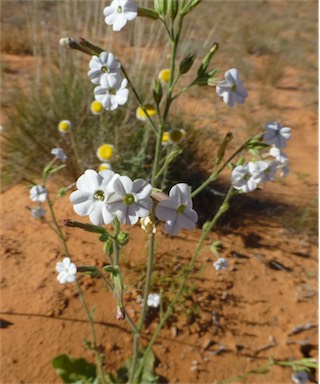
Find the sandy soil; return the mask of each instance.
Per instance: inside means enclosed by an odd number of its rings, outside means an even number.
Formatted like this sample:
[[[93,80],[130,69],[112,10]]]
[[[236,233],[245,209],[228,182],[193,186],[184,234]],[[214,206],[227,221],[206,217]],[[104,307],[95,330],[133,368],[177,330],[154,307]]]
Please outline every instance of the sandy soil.
[[[184,310],[181,305],[161,333],[153,349],[158,360],[156,372],[166,383],[209,383],[230,378],[265,364],[271,354],[275,359],[292,360],[318,356],[318,255],[317,238],[308,221],[300,225],[312,201],[317,201],[318,184],[317,149],[317,133],[318,117],[313,104],[300,104],[310,89],[298,86],[301,70],[288,66],[283,80],[276,89],[270,89],[270,97],[275,105],[287,105],[281,111],[282,120],[292,127],[293,135],[286,152],[290,160],[291,173],[284,181],[267,185],[264,190],[252,193],[209,236],[206,245],[222,239],[220,256],[229,258],[228,270],[217,272],[212,265],[215,258],[207,246],[201,253],[189,283],[189,291]],[[4,384],[28,383],[46,384],[61,383],[51,365],[51,358],[64,352],[93,361],[93,355],[83,347],[83,339],[90,339],[90,331],[75,286],[71,284],[63,286],[56,281],[55,263],[64,257],[63,249],[59,241],[47,226],[31,218],[28,208],[31,204],[26,185],[18,184],[1,193],[1,232],[2,246],[1,269],[1,363],[0,382]],[[79,279],[90,307],[96,304],[95,325],[100,347],[105,354],[104,367],[107,372],[114,371],[130,356],[131,335],[127,322],[115,320],[115,307],[112,295],[105,291],[101,281],[85,276]],[[142,271],[147,259],[146,234],[137,226],[127,229],[132,239],[124,249],[121,261],[128,290],[125,297],[127,307],[134,320],[138,320],[139,305],[136,298],[141,292]],[[177,271],[172,280],[178,279],[179,266],[188,262],[197,244],[201,229],[190,232],[183,231],[173,242],[163,234],[160,227],[158,231],[155,266],[160,275]],[[88,234],[76,229],[64,228],[71,253],[77,265],[85,264],[104,265],[105,259],[101,245],[93,234]],[[275,367],[266,375],[252,375],[238,383],[291,383],[291,369]],[[196,99],[185,99],[180,108],[199,114],[199,125],[206,125],[211,103],[210,98]],[[58,220],[70,218],[78,220],[67,197],[56,202]],[[144,343],[150,338],[159,320],[158,313],[152,313],[146,330],[143,335]],[[15,73],[20,71],[21,57],[14,55],[5,55],[6,65]],[[32,71],[32,58],[26,57],[22,71]],[[253,101],[260,84],[248,83]],[[224,117],[222,133],[232,124],[232,118]],[[295,332],[296,327],[309,323],[311,327]],[[52,189],[58,188],[59,180],[53,180]],[[311,374],[310,381],[316,383],[317,377]],[[209,154],[211,146],[202,150]],[[242,140],[240,131],[236,141]],[[255,59],[258,68],[260,58]],[[8,73],[9,84],[12,79]]]

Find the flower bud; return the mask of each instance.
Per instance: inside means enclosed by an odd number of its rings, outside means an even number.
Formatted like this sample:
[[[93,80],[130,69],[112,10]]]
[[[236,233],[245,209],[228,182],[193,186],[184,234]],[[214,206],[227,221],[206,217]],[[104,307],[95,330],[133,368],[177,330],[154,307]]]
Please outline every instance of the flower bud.
[[[117,240],[118,242],[121,246],[125,246],[128,242],[129,241],[129,237],[128,233],[124,232],[120,232],[117,236]]]
[[[230,132],[228,132],[225,137],[218,151],[215,162],[216,165],[220,164],[224,156],[225,152],[225,150],[228,144],[233,138],[233,134]]]
[[[205,56],[198,70],[198,74],[199,76],[203,75],[206,71],[208,67],[213,56],[218,49],[219,48],[219,44],[216,42],[214,42],[212,47],[209,51]]]
[[[195,58],[195,56],[190,54],[183,59],[182,60],[179,65],[179,72],[180,74],[184,74],[188,72],[192,66],[194,62]]]
[[[190,0],[184,7],[181,11],[181,15],[184,16],[190,12],[197,6],[200,4],[201,0]]]
[[[159,79],[155,79],[154,83],[153,92],[153,96],[156,103],[157,104],[159,104],[161,101],[163,94],[162,85],[160,80]]]
[[[155,10],[159,13],[159,15],[165,16],[166,15],[167,5],[167,0],[154,0],[154,6]]]
[[[176,17],[178,10],[179,5],[177,0],[168,0],[168,8],[169,16],[171,17],[172,21],[174,21]]]
[[[158,12],[157,12],[152,9],[143,7],[139,7],[138,10],[138,16],[145,17],[153,19],[158,19],[159,17],[159,16]]]

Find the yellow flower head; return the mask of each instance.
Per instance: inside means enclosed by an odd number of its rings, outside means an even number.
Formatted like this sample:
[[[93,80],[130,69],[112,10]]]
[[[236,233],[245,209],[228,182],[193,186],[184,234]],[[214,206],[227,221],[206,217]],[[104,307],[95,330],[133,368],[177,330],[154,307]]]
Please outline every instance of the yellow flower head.
[[[94,100],[91,104],[90,107],[90,111],[91,109],[92,114],[96,115],[100,115],[104,110],[103,106],[102,105],[99,101]]]
[[[158,77],[161,81],[165,83],[169,83],[170,79],[171,72],[170,69],[164,69],[159,72]]]
[[[140,106],[139,106],[136,111],[136,115],[137,119],[144,122],[147,120],[147,116],[146,114]],[[157,113],[155,108],[154,106],[150,104],[146,104],[144,107],[150,117],[154,116]]]
[[[114,149],[113,145],[109,144],[102,144],[98,149],[96,154],[100,161],[107,161],[112,157],[114,150]]]
[[[172,144],[178,144],[182,142],[185,138],[186,134],[186,131],[182,129],[174,128],[172,128],[168,133],[168,142]]]
[[[58,127],[59,132],[63,133],[64,134],[65,134],[70,131],[72,127],[72,123],[68,120],[63,120],[59,122]]]
[[[166,131],[164,132],[163,133],[162,140],[162,144],[164,145],[168,145],[169,143],[169,133],[170,132]]]
[[[99,166],[98,170],[99,172],[105,170],[112,170],[111,164],[108,162],[104,162],[105,163],[101,163]]]

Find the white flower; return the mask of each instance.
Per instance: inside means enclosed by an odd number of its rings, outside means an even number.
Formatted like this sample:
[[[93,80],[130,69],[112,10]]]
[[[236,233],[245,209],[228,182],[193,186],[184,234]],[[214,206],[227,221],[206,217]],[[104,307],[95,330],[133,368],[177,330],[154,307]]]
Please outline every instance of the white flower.
[[[130,21],[136,18],[138,11],[138,7],[134,0],[113,0],[111,4],[105,8],[104,7],[103,13],[105,17],[105,23],[108,25],[113,25],[113,31],[120,31],[126,24],[128,20]]]
[[[190,187],[185,183],[179,183],[171,188],[169,194],[170,198],[160,201],[157,205],[155,211],[156,217],[161,220],[166,222],[164,228],[166,233],[173,235],[177,235],[182,228],[191,230],[195,228],[195,224],[198,219],[198,215],[196,211],[192,209],[193,204],[190,195]]]
[[[278,168],[278,164],[280,164],[276,161],[273,161],[269,162],[261,160],[256,163],[257,168],[256,169],[253,173],[253,178],[257,184],[261,182],[265,182],[274,180],[276,172]]]
[[[54,148],[51,150],[51,154],[55,155],[58,159],[64,162],[67,160],[67,156],[62,148]]]
[[[280,177],[284,177],[288,175],[289,171],[288,159],[287,155],[282,152],[281,151],[280,149],[274,146],[270,149],[269,153],[271,156],[275,158],[278,163],[278,169],[280,169]]]
[[[114,84],[112,80],[111,83],[109,77],[101,77],[101,85],[96,87],[94,90],[95,99],[101,103],[106,110],[115,110],[119,105],[123,105],[127,102],[129,90],[126,88],[128,83],[127,79],[123,78],[119,75],[118,75]]]
[[[94,55],[90,61],[89,66],[90,70],[88,72],[88,76],[94,84],[101,84],[101,77],[108,77],[110,83],[112,87],[116,82],[116,78],[119,73],[120,64],[115,58],[113,54],[105,51],[102,51],[99,56]]]
[[[147,304],[150,307],[156,308],[159,307],[160,302],[160,298],[159,294],[153,293],[155,294],[150,294],[148,295]]]
[[[33,201],[43,202],[46,201],[48,193],[47,189],[44,186],[40,185],[34,185],[30,190],[30,199]]]
[[[66,257],[67,258],[64,258],[62,262],[58,262],[56,265],[56,270],[59,274],[58,273],[57,280],[62,284],[63,284],[67,282],[74,282],[76,279],[77,268],[76,268],[75,264],[71,262],[70,258]]]
[[[110,170],[105,170],[98,173],[94,170],[90,169],[80,176],[76,183],[77,190],[70,195],[70,199],[73,205],[74,211],[80,216],[89,216],[90,221],[95,225],[110,224],[114,219],[114,215],[107,210],[106,202],[112,191],[112,181],[119,176]]]
[[[226,71],[224,76],[226,80],[221,81],[216,87],[216,91],[219,96],[223,97],[223,101],[230,107],[233,107],[235,103],[243,104],[248,96],[248,93],[239,77],[239,71],[235,68],[233,68],[227,71]]]
[[[113,181],[113,190],[114,194],[111,195],[107,202],[108,210],[118,217],[119,221],[124,224],[136,224],[140,217],[145,217],[149,215],[152,204],[152,200],[150,196],[152,191],[151,185],[143,179],[137,179],[133,181],[128,176],[120,176]]]
[[[275,145],[275,147],[280,148],[286,147],[287,143],[287,142],[291,137],[291,128],[287,127],[283,127],[280,123],[276,122],[271,122],[273,123],[266,123],[265,128],[265,132],[263,136],[265,143],[271,145]]]
[[[216,260],[213,264],[213,267],[218,271],[226,269],[228,266],[228,259],[224,258],[218,258],[217,261]]]
[[[306,384],[308,381],[309,380],[307,372],[303,371],[296,371],[291,377],[292,381],[296,384]]]
[[[44,217],[46,213],[46,211],[41,205],[38,207],[32,207],[31,210],[31,215],[33,218],[37,218]]]
[[[234,168],[232,172],[231,183],[235,189],[240,190],[245,193],[253,191],[256,189],[258,182],[254,179],[253,175],[256,170],[257,172],[257,164],[252,162],[248,162],[250,163],[244,165],[240,165]]]

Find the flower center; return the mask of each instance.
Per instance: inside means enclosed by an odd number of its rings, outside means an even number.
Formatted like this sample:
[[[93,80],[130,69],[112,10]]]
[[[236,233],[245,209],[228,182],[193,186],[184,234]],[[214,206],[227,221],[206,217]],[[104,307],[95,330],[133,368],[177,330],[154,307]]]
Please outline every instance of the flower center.
[[[118,6],[118,10],[117,11],[118,13],[122,13],[123,11],[121,6]]]
[[[237,87],[237,85],[235,84],[231,87],[231,91],[234,92],[236,91]]]
[[[128,194],[123,198],[123,202],[127,205],[129,206],[135,203],[135,198],[132,194]]]
[[[108,91],[110,95],[116,95],[116,89],[112,87],[111,88],[110,87]]]
[[[105,199],[105,193],[103,191],[99,190],[95,192],[93,197],[94,197],[95,200],[102,201],[102,203]]]
[[[101,71],[105,73],[109,73],[109,71],[107,67],[106,66],[102,66],[101,69]]]
[[[176,212],[179,214],[185,213],[184,212],[186,207],[184,207],[186,206],[182,204],[177,208]]]

